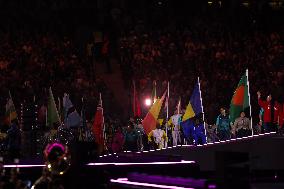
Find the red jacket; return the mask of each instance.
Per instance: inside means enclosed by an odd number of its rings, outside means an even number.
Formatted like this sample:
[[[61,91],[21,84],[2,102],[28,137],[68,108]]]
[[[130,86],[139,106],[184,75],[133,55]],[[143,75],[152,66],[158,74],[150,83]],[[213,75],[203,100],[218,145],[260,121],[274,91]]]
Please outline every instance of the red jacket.
[[[280,107],[279,123],[280,127],[281,128],[282,128],[284,123],[284,102],[281,109]]]
[[[264,116],[263,121],[266,122],[272,122],[271,117],[271,108],[272,108],[270,103],[266,101],[264,101],[259,98],[258,101],[259,105],[264,109]],[[275,103],[274,106],[274,117],[273,122],[278,122],[278,120],[280,113],[280,105],[277,103]]]

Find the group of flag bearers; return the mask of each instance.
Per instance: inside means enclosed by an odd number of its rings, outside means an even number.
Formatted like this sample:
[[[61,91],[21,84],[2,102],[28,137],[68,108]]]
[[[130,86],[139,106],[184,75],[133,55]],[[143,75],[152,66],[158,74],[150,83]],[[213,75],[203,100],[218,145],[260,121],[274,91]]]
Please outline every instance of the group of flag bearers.
[[[249,87],[248,74],[248,69],[246,72],[241,78],[232,98],[230,106],[229,115],[224,107],[220,108],[220,113],[216,120],[216,124],[209,125],[205,122],[199,78],[194,88],[189,102],[184,113],[180,111],[180,99],[179,101],[174,115],[166,118],[167,122],[163,121],[164,125],[160,125],[158,117],[162,105],[165,98],[166,91],[161,98],[155,101],[142,123],[146,134],[148,135],[151,142],[156,141],[155,148],[161,148],[166,147],[170,144],[174,146],[181,144],[192,144],[196,145],[225,140],[228,140],[232,138],[239,138],[252,135],[254,131],[252,123]],[[263,133],[277,130],[272,128],[275,122],[281,127],[283,124],[283,111],[280,111],[279,105],[274,106],[275,114],[274,118],[279,120],[274,122],[267,118],[271,115],[270,110],[271,110],[269,96],[267,101],[263,102],[260,98],[260,93],[258,93],[258,100],[260,107],[265,109],[264,124],[262,124],[259,133]],[[167,101],[169,97],[168,94],[165,105],[166,107],[168,105]],[[169,86],[167,90],[169,91]]]
[[[124,137],[126,148],[142,151],[148,143],[150,148],[159,149],[167,147],[169,145],[176,146],[179,144],[191,144],[196,145],[211,142],[215,142],[219,140],[227,140],[233,137],[241,137],[253,134],[251,115],[250,96],[249,91],[248,70],[242,77],[235,92],[231,101],[230,110],[230,114],[227,114],[225,108],[220,108],[220,114],[217,118],[216,122],[213,126],[206,123],[204,119],[204,111],[202,103],[202,98],[199,77],[194,87],[189,103],[184,111],[181,110],[180,98],[174,114],[170,117],[168,108],[169,92],[169,82],[167,89],[160,98],[154,98],[154,103],[142,121],[129,127],[129,132],[127,131]],[[60,102],[56,105],[51,88],[50,87],[49,92],[48,104],[46,114],[46,125],[54,131],[64,128],[71,130],[74,135],[81,137],[82,133],[78,128],[86,128],[87,125],[84,113],[84,99],[82,99],[83,108],[80,115],[76,110],[70,99],[68,94],[64,94],[63,101],[63,110],[62,116],[57,112],[61,110]],[[105,132],[104,117],[101,94],[100,98],[92,127],[84,131],[86,136],[94,137],[99,153],[101,153],[106,150],[107,144]],[[268,98],[266,102],[261,101],[260,96],[258,92],[259,105],[264,109],[264,132],[269,131],[271,119],[270,114],[271,109]],[[10,123],[17,118],[15,107],[12,100],[11,94],[10,94],[6,107],[6,121]],[[134,90],[133,111],[135,116],[141,116],[141,112],[135,85],[133,82]],[[164,102],[166,110],[166,119],[159,119],[159,115]],[[136,132],[132,129],[139,130],[139,137],[133,137]],[[138,140],[133,142],[126,141],[128,138]],[[278,107],[274,107],[273,112],[277,112]],[[156,89],[153,94],[156,97]],[[283,126],[283,114],[281,118]]]

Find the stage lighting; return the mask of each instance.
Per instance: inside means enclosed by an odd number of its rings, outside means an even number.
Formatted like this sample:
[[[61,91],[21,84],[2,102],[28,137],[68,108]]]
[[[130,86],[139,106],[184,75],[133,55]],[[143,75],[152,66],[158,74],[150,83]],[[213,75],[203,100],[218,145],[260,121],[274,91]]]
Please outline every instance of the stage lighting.
[[[149,98],[148,97],[145,101],[145,105],[147,106],[151,106],[152,102],[153,101]]]

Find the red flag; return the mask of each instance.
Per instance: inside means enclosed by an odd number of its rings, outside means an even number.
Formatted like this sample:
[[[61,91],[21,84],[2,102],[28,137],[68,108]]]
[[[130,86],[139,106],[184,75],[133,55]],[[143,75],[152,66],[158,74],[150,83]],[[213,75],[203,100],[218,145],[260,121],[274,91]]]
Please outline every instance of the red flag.
[[[98,145],[103,145],[104,143],[104,122],[103,109],[102,105],[101,94],[100,95],[100,99],[95,116],[93,125],[93,129],[92,130],[95,137],[95,140]]]
[[[133,111],[134,117],[140,117],[141,115],[141,108],[140,103],[138,99],[138,95],[136,90],[135,81],[133,81]]]

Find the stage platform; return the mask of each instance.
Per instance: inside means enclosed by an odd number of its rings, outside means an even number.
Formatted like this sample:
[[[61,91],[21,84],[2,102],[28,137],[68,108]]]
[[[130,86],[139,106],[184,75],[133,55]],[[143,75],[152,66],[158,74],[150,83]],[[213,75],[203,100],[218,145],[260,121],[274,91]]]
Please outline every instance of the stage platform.
[[[212,180],[218,184],[225,182],[229,184],[234,183],[237,187],[239,182],[248,186],[252,181],[257,183],[265,181],[284,181],[284,163],[283,165],[284,151],[282,150],[284,143],[284,136],[279,136],[275,133],[269,133],[256,136],[236,139],[198,146],[187,145],[171,147],[165,149],[140,152],[123,152],[111,154],[106,154],[86,163],[81,163],[70,166],[70,171],[67,176],[69,178],[77,177],[85,180],[86,188],[88,184],[95,182],[100,184],[109,182],[111,179],[115,179],[128,178],[130,174],[137,173],[142,174],[146,174],[146,177],[153,175],[167,176],[173,178],[187,178]],[[32,161],[28,164],[20,160],[20,165],[4,165],[7,169],[18,166],[26,178],[35,178],[39,176],[42,168],[44,166],[43,162],[37,162],[33,164]],[[79,186],[81,183],[77,180],[74,185]],[[100,180],[91,179],[96,177]]]
[[[213,171],[217,169],[218,164],[247,164],[251,170],[284,170],[284,163],[283,165],[284,152],[281,147],[284,145],[284,136],[279,136],[274,132],[270,133],[252,136],[224,141],[195,146],[191,145],[181,145],[159,150],[154,150],[139,152],[126,152],[115,154],[109,154],[102,156],[101,155],[97,162],[116,162],[121,161],[125,162],[130,161],[140,161],[144,160],[153,161],[159,157],[167,161],[171,159],[193,161],[199,164],[201,171]],[[132,158],[138,156],[141,158]]]

